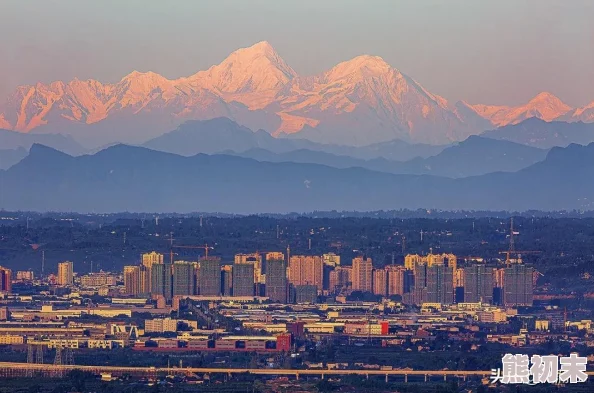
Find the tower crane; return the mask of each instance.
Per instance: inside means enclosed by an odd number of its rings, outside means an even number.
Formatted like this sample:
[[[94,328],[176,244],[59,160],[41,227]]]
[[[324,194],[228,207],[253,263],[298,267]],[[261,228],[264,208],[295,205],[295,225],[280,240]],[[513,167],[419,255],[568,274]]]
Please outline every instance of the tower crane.
[[[208,251],[214,249],[214,247],[207,244],[201,245],[174,245],[174,243],[173,232],[170,232],[169,237],[167,240],[170,244],[170,262],[173,263],[174,248],[183,249],[203,249],[205,254],[205,257],[208,258]]]
[[[201,246],[195,245],[173,245],[172,248],[194,249],[203,249],[205,253],[205,257],[208,258],[208,251],[210,250],[214,250],[214,247],[210,246],[207,244]]]

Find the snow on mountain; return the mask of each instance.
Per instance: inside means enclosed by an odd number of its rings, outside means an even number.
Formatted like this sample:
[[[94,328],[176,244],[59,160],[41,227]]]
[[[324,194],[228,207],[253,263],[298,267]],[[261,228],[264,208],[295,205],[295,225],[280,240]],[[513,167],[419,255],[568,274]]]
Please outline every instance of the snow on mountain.
[[[565,115],[558,120],[571,121],[594,122],[594,101],[587,105],[569,112]]]
[[[494,126],[502,126],[519,123],[525,119],[535,117],[547,121],[551,121],[561,117],[573,109],[564,103],[557,97],[550,93],[546,92],[542,92],[529,101],[527,104],[516,107],[502,106],[476,105],[470,105],[481,117],[489,120]]]
[[[433,143],[444,143],[466,137],[472,133],[452,111],[444,98],[430,93],[414,80],[389,65],[380,57],[363,55],[339,64],[328,71],[314,77],[297,77],[280,92],[277,103],[283,121],[280,127],[275,131],[275,135],[288,134],[324,143],[330,143],[338,140],[342,143],[360,145],[399,138],[414,141],[429,141]]]
[[[147,72],[143,73],[134,71],[125,77],[113,87],[113,92],[109,100],[109,108],[117,108],[119,109],[129,107],[139,110],[155,99],[159,98],[164,92],[173,86],[173,82],[160,75],[153,72]]]
[[[200,71],[186,80],[191,86],[195,86],[216,91],[227,98],[243,103],[251,109],[261,109],[270,103],[276,92],[297,75],[295,71],[289,66],[285,62],[267,41],[262,41],[250,47],[237,50],[227,57],[222,63],[213,66],[205,71]]]
[[[0,104],[0,127],[25,132],[60,132],[106,144],[116,142],[138,143],[163,134],[187,120],[201,120],[224,116],[252,129],[264,129],[276,136],[311,139],[317,142],[361,145],[399,139],[414,142],[444,144],[465,139],[469,136],[500,125],[515,124],[533,116],[545,120],[594,121],[594,103],[580,109],[572,109],[550,93],[541,93],[526,104],[519,107],[479,105],[471,105],[464,102],[450,103],[445,99],[428,91],[412,78],[402,73],[377,56],[362,55],[341,63],[327,71],[313,76],[299,76],[266,41],[235,51],[219,64],[185,78],[170,80],[154,72],[132,72],[113,85],[91,80],[73,80],[67,83],[61,81],[19,87]]]

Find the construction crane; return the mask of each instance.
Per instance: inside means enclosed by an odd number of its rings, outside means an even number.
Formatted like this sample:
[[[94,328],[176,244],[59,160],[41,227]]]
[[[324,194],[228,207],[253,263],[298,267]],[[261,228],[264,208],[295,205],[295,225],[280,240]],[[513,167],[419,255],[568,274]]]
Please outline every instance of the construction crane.
[[[208,253],[209,249],[212,250],[215,248],[206,244],[202,246],[203,245],[174,245],[174,243],[173,232],[170,232],[169,237],[167,240],[170,244],[170,260],[172,264],[173,262],[173,255],[179,255],[174,253],[173,249],[175,248],[188,249],[203,249],[205,253],[205,257],[208,258]]]
[[[508,267],[511,263],[511,255],[515,255],[517,258],[515,259],[520,259],[521,255],[530,254],[537,254],[542,251],[528,250],[515,250],[515,239],[514,237],[516,233],[514,231],[514,220],[511,216],[510,222],[509,245],[508,251],[500,251],[499,254],[506,254],[506,264]]]
[[[205,253],[205,257],[208,258],[208,253],[209,249],[214,251],[214,247],[210,246],[207,244],[206,244],[202,246],[192,245],[173,245],[172,248],[176,248],[193,249],[203,249]]]

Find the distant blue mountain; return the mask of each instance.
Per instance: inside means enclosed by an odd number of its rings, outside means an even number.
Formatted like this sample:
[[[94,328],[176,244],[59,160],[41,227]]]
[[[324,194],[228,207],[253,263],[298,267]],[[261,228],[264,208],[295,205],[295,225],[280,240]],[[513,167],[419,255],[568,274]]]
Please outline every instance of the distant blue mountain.
[[[227,118],[216,118],[211,120],[197,121],[189,121],[181,125],[177,129],[146,142],[143,146],[153,149],[187,156],[202,153],[211,154],[225,151],[240,153],[253,149],[262,149],[277,153],[284,153],[299,150],[308,150],[352,157],[366,160],[381,157],[392,160],[405,161],[417,157],[427,157],[441,152],[445,146],[436,146],[421,144],[410,144],[403,141],[397,140],[360,147],[320,144],[304,139],[273,138],[269,133],[261,130],[255,132],[234,122]]]
[[[18,147],[17,149],[4,149],[0,150],[0,169],[7,169],[21,160],[28,155],[28,151],[22,147]]]
[[[4,150],[13,150],[21,148],[28,150],[34,143],[42,144],[67,153],[73,155],[78,155],[83,154],[87,151],[73,139],[71,137],[58,134],[47,134],[25,133],[1,129],[0,130],[0,148]]]
[[[525,120],[517,124],[504,126],[494,130],[483,132],[481,136],[494,139],[509,141],[539,148],[545,149],[549,149],[556,146],[565,147],[573,143],[584,145],[594,142],[594,123],[572,122],[555,121],[549,122],[534,117]]]
[[[251,149],[242,153],[225,152],[231,154],[260,161],[275,162],[289,162],[321,164],[337,168],[359,167],[377,171],[398,174],[427,174],[455,178],[480,175],[499,171],[514,172],[529,166],[546,158],[547,151],[511,142],[471,136],[467,140],[446,148],[437,155],[426,158],[418,157],[406,162],[397,162],[381,158],[366,160],[359,159],[347,156],[339,156],[324,152],[301,149],[285,153],[277,154],[261,148]]]
[[[455,179],[423,175],[396,175],[359,168],[339,169],[317,164],[259,162],[252,159],[226,155],[198,155],[186,157],[139,147],[116,145],[92,155],[73,157],[42,145],[33,145],[28,156],[7,170],[0,172],[3,190],[0,194],[0,208],[15,210],[97,212],[181,212],[204,211],[238,213],[261,213],[304,212],[318,210],[337,210],[360,211],[425,208],[451,210],[530,210],[593,209],[594,183],[587,181],[594,172],[594,144],[586,146],[572,145],[551,150],[544,160],[514,173],[498,173]]]

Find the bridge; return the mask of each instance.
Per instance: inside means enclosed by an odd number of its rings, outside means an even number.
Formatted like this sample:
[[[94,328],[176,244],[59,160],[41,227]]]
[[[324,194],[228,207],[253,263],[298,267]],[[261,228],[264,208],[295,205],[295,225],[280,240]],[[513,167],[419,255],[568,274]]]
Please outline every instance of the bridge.
[[[443,370],[379,370],[375,369],[371,370],[308,369],[264,369],[242,368],[194,368],[134,367],[87,365],[60,365],[4,362],[0,362],[0,377],[9,377],[62,376],[75,369],[96,374],[110,374],[114,376],[130,375],[135,377],[154,378],[158,376],[174,375],[221,374],[229,376],[243,374],[269,376],[286,376],[298,379],[302,376],[316,376],[322,378],[329,376],[337,376],[358,375],[368,378],[372,376],[383,376],[387,381],[389,376],[402,376],[407,383],[409,376],[419,376],[424,377],[426,382],[429,377],[442,376],[445,380],[448,376],[466,379],[470,377],[487,377],[491,375],[491,371],[465,371]]]
[[[441,377],[447,381],[447,377],[463,379],[472,378],[482,378],[491,376],[491,371],[421,370],[405,370],[401,369],[393,370],[350,370],[328,369],[264,369],[242,368],[182,368],[106,366],[92,365],[59,365],[5,362],[0,362],[0,377],[25,377],[44,376],[57,377],[65,375],[70,371],[75,369],[96,374],[110,374],[114,376],[120,376],[127,375],[142,378],[155,378],[159,376],[175,375],[182,376],[206,374],[222,374],[229,377],[242,374],[270,376],[290,376],[298,379],[302,376],[315,376],[323,379],[327,376],[342,376],[355,375],[367,378],[371,376],[383,376],[387,382],[390,376],[404,378],[404,382],[408,382],[409,376],[423,377],[425,381],[432,377]],[[594,375],[594,370],[586,373],[590,376]]]

